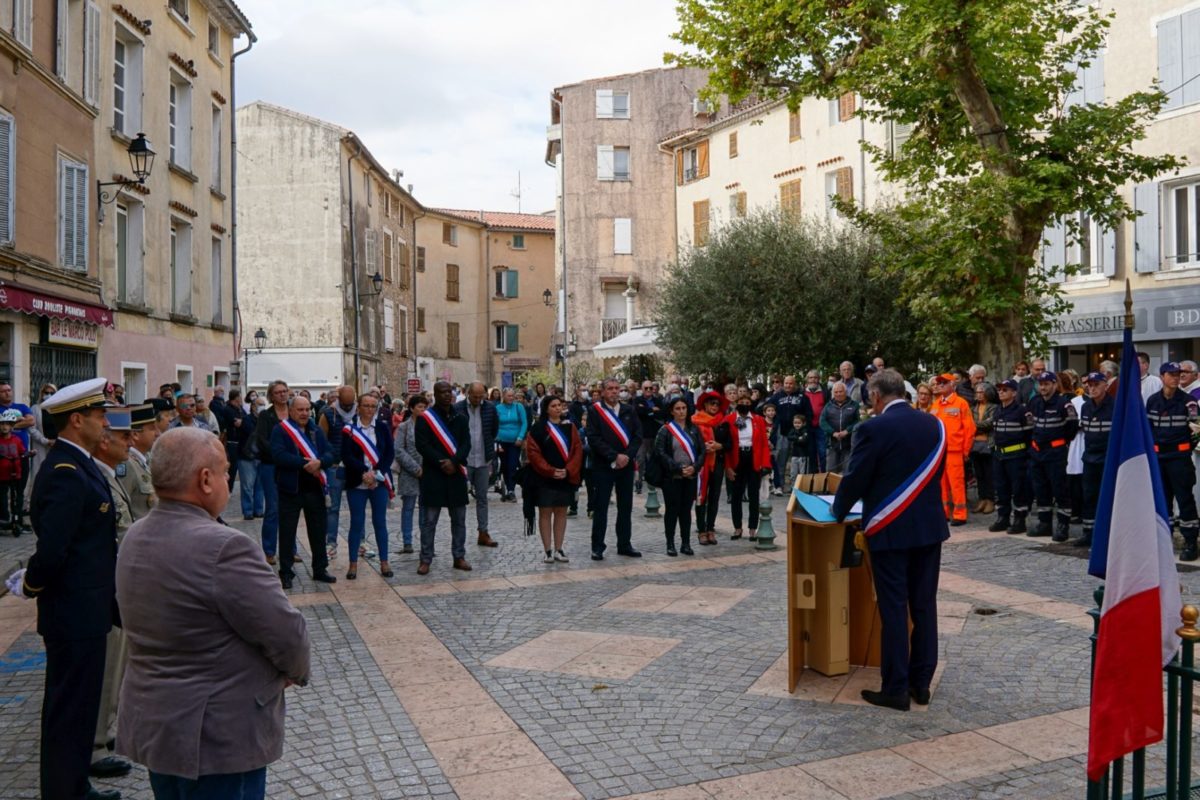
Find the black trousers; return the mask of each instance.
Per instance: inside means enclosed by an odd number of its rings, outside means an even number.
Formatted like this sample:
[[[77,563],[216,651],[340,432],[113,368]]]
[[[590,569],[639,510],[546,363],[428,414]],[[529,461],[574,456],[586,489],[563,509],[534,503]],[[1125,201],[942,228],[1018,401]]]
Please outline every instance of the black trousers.
[[[279,491],[279,539],[278,564],[281,577],[293,577],[293,559],[296,549],[296,537],[300,513],[304,515],[309,547],[312,554],[312,575],[324,575],[328,567],[326,544],[327,509],[323,492],[308,491],[292,494]]]
[[[88,776],[102,693],[107,637],[103,635],[78,639],[49,638],[44,641],[46,653],[45,688],[42,710],[40,762],[42,800],[79,800],[87,795],[91,788]]]
[[[706,497],[697,499],[699,504],[696,523],[697,531],[701,533],[714,531],[721,493],[722,485],[725,475],[723,457],[718,457],[708,481]]]
[[[1090,533],[1094,526],[1100,490],[1104,468],[1104,463],[1092,463],[1084,462],[1082,478],[1082,505],[1081,516],[1084,533]]]
[[[941,542],[917,548],[870,552],[874,583],[881,620],[881,660],[882,692],[895,696],[906,696],[910,688],[928,689],[937,665],[938,648],[936,598],[940,566]],[[910,618],[912,623],[911,636],[908,627]]]
[[[24,503],[22,484],[21,480],[0,481],[0,515],[11,520],[14,530],[20,523],[23,516],[23,501]]]
[[[1041,459],[1035,458],[1031,459],[1031,476],[1039,521],[1050,522],[1051,514],[1057,506],[1057,513],[1060,518],[1065,520],[1070,518],[1070,499],[1066,471],[1066,452],[1065,447],[1060,450],[1061,454]]]
[[[618,552],[631,549],[631,523],[634,475],[634,465],[632,461],[622,469],[613,469],[609,464],[593,467],[594,492],[592,501],[593,507],[591,546],[593,552],[603,553],[607,546],[605,542],[608,520],[608,513],[613,489],[616,489],[617,509],[616,532]]]
[[[994,458],[992,453],[983,453],[971,452],[969,460],[976,478],[977,496],[979,500],[995,500],[994,477]]]
[[[1189,453],[1182,456],[1160,457],[1159,462],[1168,515],[1172,515],[1174,504],[1178,505],[1178,520],[1181,534],[1187,542],[1196,542],[1200,527],[1196,502],[1193,492],[1196,480],[1195,468]]]
[[[993,474],[996,506],[1000,519],[1008,519],[1011,513],[1028,514],[1030,501],[1029,472],[1029,461],[1026,455],[1014,458],[1003,459],[996,457],[993,464],[994,468]]]
[[[731,516],[734,529],[742,529],[743,509],[743,497],[749,506],[749,528],[752,532],[757,529],[759,521],[759,494],[762,478],[761,473],[754,469],[752,452],[743,450],[739,455],[739,461],[732,484]]]
[[[680,540],[683,545],[690,545],[692,514],[692,507],[695,502],[697,483],[695,476],[688,478],[667,478],[662,487],[664,503],[664,529],[668,544],[674,544],[677,524],[679,530]]]

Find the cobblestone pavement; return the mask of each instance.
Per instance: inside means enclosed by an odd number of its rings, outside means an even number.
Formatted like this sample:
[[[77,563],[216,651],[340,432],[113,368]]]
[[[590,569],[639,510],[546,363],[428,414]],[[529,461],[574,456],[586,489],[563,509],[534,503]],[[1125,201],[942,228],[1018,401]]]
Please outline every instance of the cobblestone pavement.
[[[745,541],[696,548],[696,557],[667,558],[659,519],[643,517],[643,497],[635,502],[634,543],[646,556],[636,561],[611,554],[601,563],[588,559],[590,519],[570,519],[566,547],[571,564],[542,565],[540,541],[521,535],[520,505],[496,503],[493,495],[490,531],[501,546],[491,550],[474,545],[474,509],[468,509],[468,574],[450,569],[447,523],[439,534],[439,555],[428,578],[415,575],[416,556],[396,554],[400,512],[391,512],[394,579],[384,581],[367,558],[356,581],[321,586],[302,568],[291,599],[305,614],[313,644],[313,680],[307,688],[290,690],[286,753],[268,772],[270,797],[610,798],[634,795],[661,800],[712,798],[1080,798],[1084,787],[1091,594],[1097,583],[1086,575],[1086,562],[1030,538],[987,534],[979,523],[955,530],[943,558],[941,670],[931,706],[902,715],[853,702],[860,686],[874,686],[878,675],[866,671],[839,681],[819,678],[791,697],[777,683],[779,657],[786,652],[784,553],[758,553]],[[33,631],[34,605],[6,596],[0,606],[0,798],[36,798],[38,725],[44,670],[42,642]],[[128,777],[96,785],[121,789],[125,797],[150,798],[145,770],[139,767]],[[28,555],[34,540],[0,539],[0,565]],[[1181,576],[1187,601],[1200,597],[1200,575],[1188,568]],[[347,513],[343,508],[336,576],[345,574]],[[244,522],[231,504],[232,525],[257,537],[258,522]],[[1161,758],[1152,750],[1150,784],[1160,784]],[[783,512],[777,508],[773,519],[783,540]]]

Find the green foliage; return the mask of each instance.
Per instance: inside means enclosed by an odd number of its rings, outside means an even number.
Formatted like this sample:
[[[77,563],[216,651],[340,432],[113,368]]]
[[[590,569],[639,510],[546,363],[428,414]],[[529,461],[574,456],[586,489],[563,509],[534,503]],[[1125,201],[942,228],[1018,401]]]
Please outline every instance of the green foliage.
[[[868,358],[882,354],[890,365],[911,368],[931,351],[918,340],[914,316],[894,302],[902,282],[884,266],[888,256],[878,240],[847,225],[838,230],[812,220],[792,221],[778,212],[761,212],[718,228],[705,247],[684,251],[679,263],[670,268],[655,313],[659,340],[681,370],[695,374],[704,372],[734,376],[798,372],[817,367],[829,369],[848,358],[861,364]]]
[[[667,60],[710,69],[710,95],[786,97],[793,108],[806,96],[835,97],[850,91],[861,97],[859,113],[871,121],[910,124],[914,133],[896,153],[868,146],[874,164],[905,193],[897,207],[867,211],[844,204],[842,211],[881,239],[888,250],[890,267],[900,279],[899,296],[922,321],[926,339],[941,352],[971,341],[985,362],[1008,369],[1026,345],[1044,351],[1051,317],[1067,307],[1058,290],[1037,268],[1045,227],[1081,209],[1110,229],[1134,216],[1118,192],[1124,184],[1152,179],[1181,165],[1173,155],[1142,155],[1134,150],[1166,97],[1155,87],[1104,103],[1066,106],[1064,100],[1104,41],[1112,16],[1072,0],[678,0],[681,27],[674,37],[689,49]],[[1078,226],[1068,223],[1070,237],[1079,236]]]

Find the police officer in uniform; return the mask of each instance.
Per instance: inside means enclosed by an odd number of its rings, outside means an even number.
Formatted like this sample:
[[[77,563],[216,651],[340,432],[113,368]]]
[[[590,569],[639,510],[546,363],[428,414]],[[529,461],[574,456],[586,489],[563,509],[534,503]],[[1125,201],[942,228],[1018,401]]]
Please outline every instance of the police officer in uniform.
[[[1178,523],[1185,544],[1179,559],[1192,562],[1198,558],[1197,540],[1200,528],[1196,502],[1192,491],[1196,481],[1195,467],[1191,458],[1193,447],[1190,424],[1197,421],[1198,414],[1197,401],[1179,388],[1180,366],[1174,362],[1166,362],[1159,367],[1163,388],[1151,395],[1145,403],[1157,454],[1169,514],[1175,501],[1179,506]]]
[[[129,458],[125,463],[117,467],[116,476],[123,486],[129,499],[131,516],[135,521],[147,515],[156,502],[152,482],[148,456],[158,434],[155,424],[155,408],[151,403],[129,408],[131,429],[130,436]]]
[[[1068,447],[1078,429],[1078,417],[1070,399],[1059,393],[1057,377],[1053,372],[1045,372],[1038,376],[1038,394],[1027,404],[1032,427],[1031,479],[1037,508],[1038,523],[1027,535],[1037,537],[1053,535],[1053,542],[1066,542],[1069,537],[1070,515],[1070,496],[1066,474]],[[1052,531],[1052,515],[1057,505],[1057,530]]]
[[[994,435],[993,456],[995,464],[994,479],[998,517],[989,527],[989,531],[1016,534],[1027,533],[1026,520],[1029,510],[1030,499],[1029,476],[1029,446],[1032,424],[1026,408],[1019,400],[1019,384],[1013,378],[998,383],[996,387],[1001,403],[994,416]]]
[[[15,594],[38,599],[38,633],[43,637],[46,654],[45,687],[42,710],[40,766],[42,800],[118,800],[120,792],[93,790],[88,775],[104,676],[107,633],[119,622],[115,601],[116,511],[109,485],[91,455],[99,445],[106,426],[104,390],[107,380],[99,377],[63,388],[43,404],[59,434],[34,482],[31,517],[38,544],[27,568],[8,581]]]
[[[1083,496],[1082,519],[1083,531],[1081,537],[1071,543],[1078,547],[1091,547],[1096,512],[1112,424],[1112,419],[1115,402],[1108,394],[1107,378],[1103,373],[1094,372],[1087,375],[1084,379],[1087,395],[1080,413],[1079,432],[1084,438],[1082,459],[1083,463],[1082,486]]]

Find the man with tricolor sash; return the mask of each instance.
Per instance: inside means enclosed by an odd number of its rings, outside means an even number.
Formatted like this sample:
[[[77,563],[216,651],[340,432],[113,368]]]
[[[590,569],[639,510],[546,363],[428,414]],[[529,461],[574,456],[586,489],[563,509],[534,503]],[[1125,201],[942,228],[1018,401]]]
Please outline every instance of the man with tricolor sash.
[[[602,560],[607,546],[605,542],[610,500],[615,487],[617,497],[617,513],[616,530],[618,554],[630,557],[640,557],[641,553],[632,547],[632,504],[635,466],[642,439],[641,427],[633,407],[620,401],[620,383],[611,378],[604,381],[600,400],[588,409],[586,433],[594,464],[593,471],[594,489],[591,554],[592,560]]]
[[[454,569],[470,571],[472,566],[465,560],[466,508],[468,501],[467,466],[471,450],[471,440],[468,417],[453,410],[454,397],[452,387],[448,382],[438,381],[433,388],[434,405],[417,419],[415,430],[415,443],[423,463],[420,481],[420,549],[418,575],[428,574],[435,552],[435,537],[441,509],[448,509],[451,525],[451,551]]]
[[[299,516],[303,513],[312,561],[312,580],[333,584],[337,579],[328,573],[328,558],[326,550],[326,531],[329,496],[326,470],[334,463],[334,456],[323,433],[311,419],[311,404],[307,398],[299,394],[287,401],[288,417],[280,422],[270,434],[271,456],[274,466],[274,477],[279,496],[279,572],[283,588],[290,589],[294,579],[293,565]]]
[[[930,684],[938,662],[936,599],[942,543],[950,536],[941,497],[941,475],[947,455],[946,427],[935,417],[908,406],[902,377],[892,369],[882,369],[868,381],[868,396],[875,415],[857,428],[848,469],[841,481],[831,511],[842,522],[859,499],[863,505],[863,522],[881,621],[881,691],[862,690],[862,697],[871,704],[907,712],[911,700],[923,705],[930,702]]]

